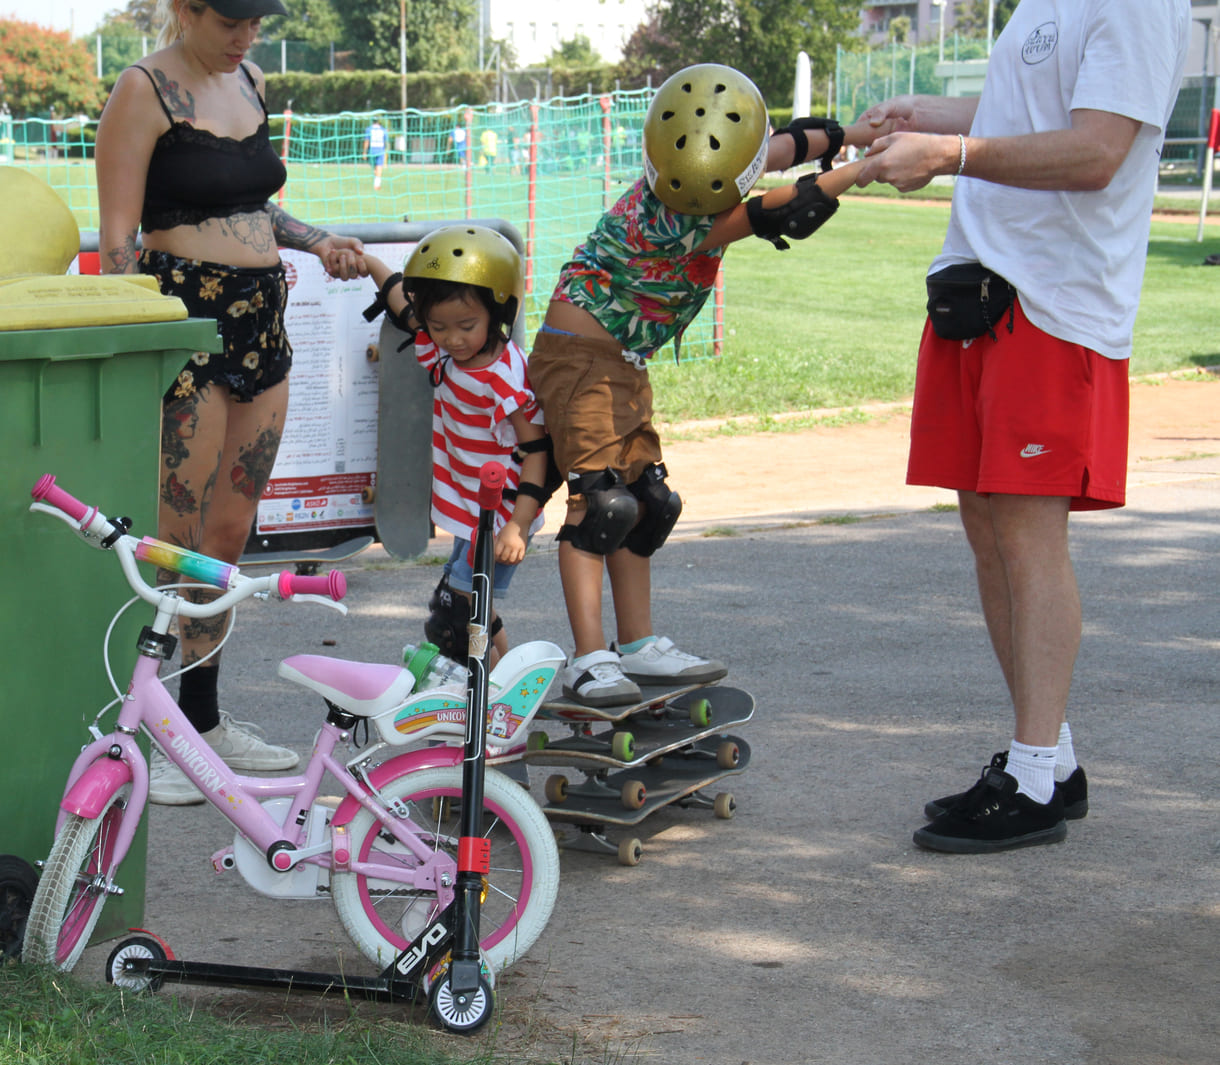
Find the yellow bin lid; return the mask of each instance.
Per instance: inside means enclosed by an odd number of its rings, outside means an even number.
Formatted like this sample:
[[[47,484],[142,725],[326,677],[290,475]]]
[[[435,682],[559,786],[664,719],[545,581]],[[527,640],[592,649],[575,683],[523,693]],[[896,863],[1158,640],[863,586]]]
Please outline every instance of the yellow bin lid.
[[[146,275],[27,275],[0,279],[0,330],[10,331],[176,321],[188,318],[187,311],[180,298],[162,295],[154,278]]]

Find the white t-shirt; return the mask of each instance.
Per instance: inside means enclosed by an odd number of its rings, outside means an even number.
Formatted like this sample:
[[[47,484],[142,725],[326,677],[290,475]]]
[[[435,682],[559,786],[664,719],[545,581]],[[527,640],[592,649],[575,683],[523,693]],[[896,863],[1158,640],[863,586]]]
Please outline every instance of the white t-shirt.
[[[1189,0],[1022,0],[996,42],[970,135],[1000,137],[1070,128],[1072,110],[1089,109],[1120,114],[1143,123],[1130,150],[1108,187],[1097,191],[1052,191],[1019,189],[967,177],[958,180],[945,245],[929,272],[951,263],[976,260],[1008,279],[1017,288],[1025,314],[1041,330],[1114,359],[1128,359],[1144,270],[1161,145],[1182,76],[1191,25]]]

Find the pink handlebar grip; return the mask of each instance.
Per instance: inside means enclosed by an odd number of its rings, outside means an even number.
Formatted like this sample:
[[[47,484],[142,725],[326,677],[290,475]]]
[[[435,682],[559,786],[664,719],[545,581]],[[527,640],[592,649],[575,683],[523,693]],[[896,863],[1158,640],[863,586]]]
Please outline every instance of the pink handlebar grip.
[[[66,491],[56,486],[54,475],[46,474],[41,477],[30,492],[34,500],[47,503],[62,511],[80,523],[91,513],[91,508],[77,500]]]
[[[479,505],[483,509],[495,510],[499,507],[505,485],[507,474],[504,466],[498,462],[492,461],[484,464],[480,469]]]
[[[346,595],[347,585],[345,576],[341,571],[333,570],[326,574],[317,576],[304,576],[293,574],[287,571],[281,571],[278,582],[278,590],[280,597],[286,599],[295,594],[309,594],[326,596],[335,601],[341,600]]]

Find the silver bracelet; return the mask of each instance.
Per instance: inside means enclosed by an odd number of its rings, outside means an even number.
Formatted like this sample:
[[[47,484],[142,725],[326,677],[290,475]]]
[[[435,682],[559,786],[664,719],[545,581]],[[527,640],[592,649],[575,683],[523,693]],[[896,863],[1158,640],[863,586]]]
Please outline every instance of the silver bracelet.
[[[957,176],[963,175],[966,162],[966,144],[964,135],[958,133],[959,143],[959,166],[957,170]]]

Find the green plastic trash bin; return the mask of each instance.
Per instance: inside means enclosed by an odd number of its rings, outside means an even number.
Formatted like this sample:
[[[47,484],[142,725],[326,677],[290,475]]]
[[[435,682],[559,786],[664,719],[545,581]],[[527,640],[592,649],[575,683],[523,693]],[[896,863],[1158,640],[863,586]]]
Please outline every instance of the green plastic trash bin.
[[[113,556],[83,544],[62,521],[28,511],[31,487],[42,474],[52,473],[64,489],[110,516],[131,516],[135,535],[156,535],[161,396],[193,351],[219,351],[215,321],[184,319],[181,301],[165,299],[171,321],[148,321],[148,294],[133,288],[132,322],[64,328],[10,328],[28,320],[19,313],[8,316],[0,290],[0,562],[5,606],[0,615],[0,651],[5,698],[0,715],[0,803],[9,815],[0,831],[0,851],[32,863],[45,859],[50,849],[59,801],[71,763],[88,738],[87,725],[114,696],[102,660],[103,637],[113,615],[132,595]],[[146,841],[142,833],[119,872],[123,894],[106,903],[95,938],[107,938],[143,921]],[[134,640],[149,617],[137,607],[128,613],[110,641],[112,668],[118,684],[125,685],[135,659]],[[99,316],[111,322],[124,315],[112,298]],[[63,317],[79,322],[80,300]],[[75,277],[65,290],[90,282]],[[101,724],[112,727],[112,713]]]

